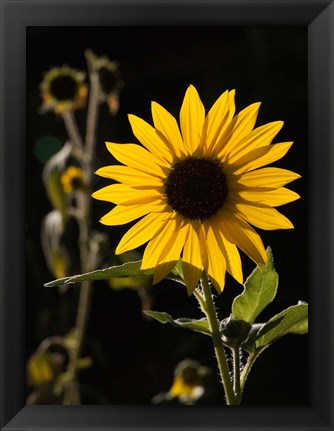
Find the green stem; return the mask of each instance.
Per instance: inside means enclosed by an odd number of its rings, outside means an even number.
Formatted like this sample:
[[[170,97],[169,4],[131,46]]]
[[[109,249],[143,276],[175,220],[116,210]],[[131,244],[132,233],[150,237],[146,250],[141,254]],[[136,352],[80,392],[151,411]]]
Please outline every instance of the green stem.
[[[70,354],[70,358],[67,370],[69,381],[64,396],[64,405],[75,405],[80,404],[80,397],[79,386],[77,380],[77,363],[81,356],[88,318],[90,307],[92,288],[91,281],[86,281],[81,284],[80,293],[75,326],[74,331],[75,342]],[[89,238],[88,219],[89,205],[84,212],[85,216],[79,224],[80,228],[80,253],[82,269],[83,272],[87,272],[95,268],[95,264],[97,256],[89,251],[89,247],[88,242]]]
[[[217,361],[221,377],[225,392],[227,404],[232,405],[238,404],[234,393],[230,376],[224,348],[219,328],[219,325],[217,316],[207,276],[204,271],[201,280],[205,303],[206,305],[205,313],[207,317],[212,336],[213,343]]]
[[[198,301],[198,302],[203,313],[206,314],[206,310],[207,310],[205,301],[201,293],[196,289],[195,288],[194,293],[193,291],[194,295]]]
[[[88,108],[87,121],[86,133],[85,148],[85,152],[88,158],[89,162],[91,162],[93,157],[94,152],[96,143],[96,129],[97,125],[98,111],[100,100],[100,87],[98,74],[96,72],[92,72],[90,78],[90,95]]]
[[[244,368],[241,374],[240,381],[241,390],[241,394],[242,394],[247,378],[252,367],[260,352],[256,353],[254,353],[250,354],[248,358]]]
[[[94,155],[96,140],[96,127],[98,111],[98,93],[99,87],[98,82],[94,81],[88,111],[86,142],[86,147],[83,153],[83,143],[76,124],[73,114],[69,111],[63,115],[66,127],[69,135],[76,147],[80,149],[78,156],[84,170],[86,184],[88,192],[78,194],[79,231],[79,241],[81,268],[82,272],[87,272],[95,269],[98,257],[90,248],[89,239],[90,239],[91,209],[90,191],[91,189],[92,175],[91,166]],[[64,395],[64,405],[75,405],[80,404],[80,394],[79,385],[77,379],[77,365],[81,355],[84,341],[91,300],[92,286],[90,281],[85,281],[81,286],[75,326],[74,330],[75,342],[70,354],[69,363],[67,369],[69,380]]]
[[[44,352],[46,351],[52,346],[58,345],[67,350],[66,341],[63,337],[59,336],[50,336],[42,341],[37,349],[38,352]]]
[[[82,350],[88,316],[90,307],[91,289],[91,282],[83,282],[80,291],[80,297],[77,312],[77,316],[75,328],[75,345],[72,350],[70,356],[70,361],[68,365],[67,371],[69,378],[69,382],[65,393],[64,400],[64,405],[75,405],[80,404],[80,397],[79,386],[77,380],[77,363],[80,358]]]
[[[65,110],[63,114],[62,115],[67,132],[72,143],[81,153],[83,149],[83,143],[74,116],[73,112],[70,110]]]
[[[237,347],[233,348],[232,352],[233,354],[233,373],[234,377],[233,382],[233,387],[236,398],[238,400],[238,404],[239,404],[241,400],[240,385],[240,349],[238,345]]]

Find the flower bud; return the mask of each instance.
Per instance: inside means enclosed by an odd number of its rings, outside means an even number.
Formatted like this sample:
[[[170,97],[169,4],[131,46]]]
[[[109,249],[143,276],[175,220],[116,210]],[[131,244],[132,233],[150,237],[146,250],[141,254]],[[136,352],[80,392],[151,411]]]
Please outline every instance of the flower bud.
[[[241,320],[235,319],[233,315],[228,316],[230,317],[223,319],[220,325],[220,328],[222,335],[223,342],[229,346],[232,347],[238,346],[246,339],[251,328],[251,326],[248,322]]]

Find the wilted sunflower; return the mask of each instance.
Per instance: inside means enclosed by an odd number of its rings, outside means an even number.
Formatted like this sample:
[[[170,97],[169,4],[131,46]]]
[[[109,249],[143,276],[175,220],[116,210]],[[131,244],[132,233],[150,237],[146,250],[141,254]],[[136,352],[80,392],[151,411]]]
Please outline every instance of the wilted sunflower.
[[[283,157],[291,147],[292,141],[269,145],[283,125],[283,121],[276,121],[254,128],[260,103],[254,103],[235,115],[234,91],[225,91],[215,103],[206,116],[203,105],[195,88],[189,85],[180,112],[180,131],[175,118],[157,103],[152,102],[153,127],[133,114],[128,117],[134,134],[143,145],[106,143],[108,149],[115,158],[126,166],[107,166],[98,170],[96,174],[121,182],[103,188],[93,194],[94,198],[111,202],[118,205],[101,219],[101,223],[108,225],[122,225],[142,217],[122,238],[116,250],[117,254],[133,249],[147,242],[141,267],[143,271],[154,268],[154,284],[163,279],[172,270],[181,255],[183,264],[183,273],[189,295],[195,288],[204,269],[219,294],[224,288],[226,270],[241,284],[243,279],[239,248],[258,264],[265,262],[267,258],[263,242],[251,225],[267,230],[294,228],[291,222],[274,208],[300,198],[296,193],[283,186],[301,176],[293,172],[275,167],[262,167]]]
[[[119,106],[119,92],[123,85],[123,82],[120,78],[120,74],[119,63],[115,61],[110,61],[108,57],[104,56],[99,57],[92,50],[87,50],[85,53],[88,63],[89,69],[97,73],[100,89],[100,95],[101,101],[106,102],[108,105],[111,116],[117,113]]]
[[[56,114],[61,114],[67,110],[73,110],[84,107],[86,104],[88,89],[84,82],[85,75],[84,73],[71,68],[65,65],[65,66],[50,69],[44,76],[44,78],[40,86],[43,101],[42,108],[44,110],[54,110]]]

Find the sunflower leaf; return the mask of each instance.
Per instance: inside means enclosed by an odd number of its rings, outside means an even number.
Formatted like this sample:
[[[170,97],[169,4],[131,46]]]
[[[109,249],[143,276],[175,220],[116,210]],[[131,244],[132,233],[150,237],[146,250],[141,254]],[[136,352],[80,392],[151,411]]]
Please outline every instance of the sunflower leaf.
[[[207,319],[201,319],[197,320],[195,319],[183,318],[173,319],[168,313],[164,312],[159,312],[155,311],[145,310],[144,313],[149,316],[155,319],[162,324],[169,323],[176,327],[179,327],[203,333],[203,334],[211,336],[211,331],[210,333],[209,325]]]
[[[256,336],[255,345],[256,349],[262,349],[288,333],[295,334],[304,334],[308,332],[308,303],[301,302],[296,305],[290,307],[286,309],[274,316],[266,323],[261,327]]]
[[[136,290],[150,286],[150,279],[147,277],[140,277],[136,276],[138,277],[118,277],[108,279],[108,282],[111,289],[116,290],[122,290],[127,289]]]
[[[65,194],[61,182],[61,177],[60,172],[56,170],[52,170],[49,175],[48,180],[46,184],[48,196],[53,206],[59,210],[64,220],[66,220],[66,215]]]
[[[43,171],[43,180],[46,190],[48,196],[51,202],[53,207],[59,210],[61,214],[64,222],[67,218],[66,209],[65,194],[61,180],[61,176],[65,168],[66,163],[70,156],[72,149],[72,143],[66,143],[61,150],[54,154],[48,161],[45,165]]]
[[[118,266],[114,266],[106,268],[101,270],[97,270],[90,272],[78,275],[71,276],[62,278],[44,284],[45,287],[51,287],[76,283],[85,281],[89,281],[104,280],[114,278],[128,277],[145,278],[153,276],[154,271],[153,269],[144,272],[140,270],[141,265],[141,261],[136,261],[134,262],[128,262]],[[184,284],[183,280],[176,269],[174,268],[170,274],[165,278]]]
[[[256,346],[255,346],[257,334],[264,324],[262,323],[254,323],[251,328],[248,335],[247,339],[241,344],[241,348],[251,354],[251,353],[255,352],[256,348]]]
[[[266,264],[260,264],[247,279],[244,285],[244,291],[234,299],[232,306],[232,314],[236,319],[243,320],[251,324],[253,324],[256,318],[267,305],[272,302],[276,294],[278,283],[278,275],[274,269],[272,251],[270,247],[267,247],[267,253],[268,259]]]

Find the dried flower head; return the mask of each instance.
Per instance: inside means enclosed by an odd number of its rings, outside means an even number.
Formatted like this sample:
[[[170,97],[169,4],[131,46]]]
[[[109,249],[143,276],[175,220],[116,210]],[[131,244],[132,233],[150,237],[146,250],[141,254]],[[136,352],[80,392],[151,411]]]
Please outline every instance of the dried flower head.
[[[85,107],[87,98],[88,89],[86,83],[84,85],[85,73],[71,68],[65,65],[61,67],[50,69],[44,76],[44,78],[40,86],[41,93],[43,101],[42,106],[42,111],[52,110],[58,114],[62,114],[64,111],[69,110],[73,111],[79,108]]]

